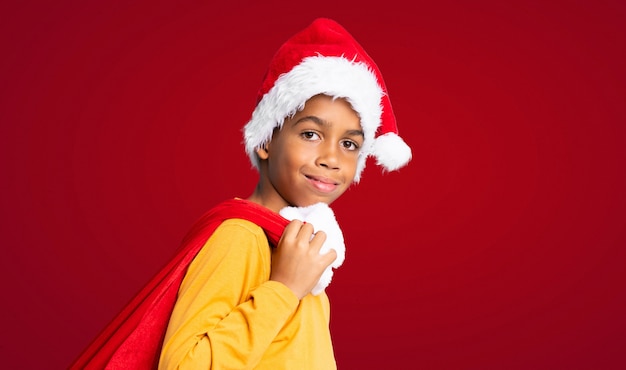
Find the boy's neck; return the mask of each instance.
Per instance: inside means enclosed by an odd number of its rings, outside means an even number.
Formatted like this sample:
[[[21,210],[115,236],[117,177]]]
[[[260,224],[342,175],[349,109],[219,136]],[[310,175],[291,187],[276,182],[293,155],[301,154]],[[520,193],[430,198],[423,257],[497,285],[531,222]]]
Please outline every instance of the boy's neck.
[[[255,188],[253,192],[246,200],[256,203],[269,209],[277,213],[283,208],[290,205],[282,199],[274,199],[277,197],[272,197],[264,196],[264,192],[262,190],[262,185],[260,181]]]

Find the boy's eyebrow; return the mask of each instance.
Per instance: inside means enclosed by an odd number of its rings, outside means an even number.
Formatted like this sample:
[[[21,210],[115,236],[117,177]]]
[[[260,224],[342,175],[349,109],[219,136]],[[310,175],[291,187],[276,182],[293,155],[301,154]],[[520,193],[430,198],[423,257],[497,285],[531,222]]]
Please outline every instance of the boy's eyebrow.
[[[330,123],[324,120],[323,120],[316,116],[304,116],[306,117],[302,117],[295,122],[294,122],[293,126],[295,126],[302,122],[307,121],[311,121],[316,124],[320,126],[328,126],[331,124]],[[364,137],[364,132],[361,130],[348,130],[347,133],[350,136],[359,136]]]

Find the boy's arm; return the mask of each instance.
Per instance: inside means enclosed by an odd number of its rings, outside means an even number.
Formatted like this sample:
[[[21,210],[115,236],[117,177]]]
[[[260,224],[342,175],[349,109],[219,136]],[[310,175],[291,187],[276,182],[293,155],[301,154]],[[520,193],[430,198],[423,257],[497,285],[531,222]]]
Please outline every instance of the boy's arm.
[[[160,368],[167,369],[182,368],[220,368],[223,363],[231,367],[252,367],[259,362],[266,350],[289,318],[298,307],[299,301],[292,291],[280,282],[268,281],[270,273],[271,252],[263,231],[251,223],[239,220],[229,220],[222,224],[215,232],[190,266],[180,289],[178,299],[170,320],[161,356]]]

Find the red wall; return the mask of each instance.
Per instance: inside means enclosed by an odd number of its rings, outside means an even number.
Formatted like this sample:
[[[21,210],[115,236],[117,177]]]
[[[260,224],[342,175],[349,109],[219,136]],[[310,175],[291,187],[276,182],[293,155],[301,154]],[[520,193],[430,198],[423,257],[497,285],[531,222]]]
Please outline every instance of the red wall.
[[[353,33],[379,65],[385,77],[402,136],[413,148],[414,160],[400,172],[384,174],[370,162],[361,182],[333,205],[347,241],[347,258],[328,290],[333,305],[332,328],[339,368],[512,369],[617,369],[626,366],[623,349],[626,344],[626,273],[624,268],[626,239],[626,142],[625,7],[617,1],[508,3],[495,1],[416,3],[410,7],[393,1],[367,5],[358,1],[320,1],[310,3],[238,1],[219,5],[162,5],[151,2],[24,2],[0,5],[0,226],[2,294],[0,350],[5,368],[65,368],[170,256],[189,227],[205,210],[224,198],[249,195],[257,178],[242,150],[240,130],[254,107],[256,90],[269,59],[282,42],[317,16],[333,17]]]

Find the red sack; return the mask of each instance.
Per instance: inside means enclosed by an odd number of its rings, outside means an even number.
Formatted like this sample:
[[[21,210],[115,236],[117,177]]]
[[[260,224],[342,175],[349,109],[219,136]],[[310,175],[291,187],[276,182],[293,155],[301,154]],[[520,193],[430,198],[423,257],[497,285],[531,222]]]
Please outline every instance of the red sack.
[[[217,205],[200,218],[184,239],[179,252],[148,283],[105,328],[68,369],[157,369],[162,344],[166,332],[169,319],[176,301],[178,290],[189,265],[214,231],[225,219],[238,218],[251,221],[264,229],[270,243],[275,246],[289,221],[266,208],[255,203],[240,199],[231,199]]]

